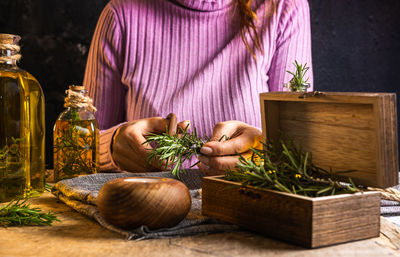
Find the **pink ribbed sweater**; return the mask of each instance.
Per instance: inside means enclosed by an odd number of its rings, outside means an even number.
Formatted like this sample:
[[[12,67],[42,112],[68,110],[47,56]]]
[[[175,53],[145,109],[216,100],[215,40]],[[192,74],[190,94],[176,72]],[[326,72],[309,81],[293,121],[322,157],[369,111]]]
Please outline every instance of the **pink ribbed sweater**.
[[[257,60],[253,59],[243,43],[239,34],[239,21],[236,0],[112,0],[104,9],[98,22],[92,42],[87,63],[84,84],[98,109],[96,116],[101,129],[100,144],[100,161],[102,170],[112,169],[116,168],[110,153],[110,141],[115,130],[122,122],[153,116],[165,116],[171,112],[176,113],[179,120],[190,120],[201,136],[206,135],[210,136],[214,125],[220,121],[239,120],[260,128],[259,92],[283,91],[283,83],[288,82],[291,76],[285,70],[294,71],[293,62],[306,63],[311,67],[311,45],[309,8],[307,0],[254,0],[253,7],[258,16],[258,31],[264,53],[256,52]],[[312,85],[312,67],[308,74]]]

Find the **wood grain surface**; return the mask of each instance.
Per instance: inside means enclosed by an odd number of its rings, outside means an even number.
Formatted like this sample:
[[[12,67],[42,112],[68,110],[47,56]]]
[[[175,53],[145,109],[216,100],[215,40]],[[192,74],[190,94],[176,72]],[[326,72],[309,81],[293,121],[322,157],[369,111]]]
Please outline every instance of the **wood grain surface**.
[[[101,216],[109,223],[127,230],[136,228],[145,224],[148,228],[153,230],[172,227],[176,225],[185,218],[189,211],[191,206],[191,197],[188,189],[182,182],[175,179],[166,178],[144,177],[130,177],[126,178],[119,178],[111,180],[104,184],[98,193],[97,204]]]
[[[313,198],[270,190],[257,189],[252,187],[241,188],[239,183],[223,180],[223,176],[203,177],[203,198],[202,207],[203,215],[212,217],[241,226],[248,229],[291,243],[309,248],[313,248],[379,236],[380,192],[369,192]]]
[[[382,235],[378,238],[366,240],[309,250],[246,231],[242,231],[176,238],[136,241],[128,241],[119,235],[104,228],[92,220],[78,213],[59,201],[49,193],[45,193],[41,197],[29,200],[32,206],[41,208],[45,211],[55,211],[63,223],[56,223],[52,226],[36,227],[20,227],[0,228],[0,256],[15,257],[26,257],[30,256],[53,257],[63,256],[86,257],[98,256],[113,257],[122,256],[147,257],[176,257],[185,256],[198,257],[217,256],[221,257],[266,256],[301,257],[319,257],[354,256],[373,257],[378,256],[382,257],[399,255],[399,247],[400,237],[395,225],[382,217]]]
[[[344,176],[352,178],[357,184],[384,188],[398,184],[397,121],[395,94],[387,93],[342,93],[324,92],[320,95],[300,98],[302,93],[272,92],[260,94],[263,135],[264,141],[268,140],[275,141],[279,139],[282,133],[292,139],[306,151],[312,152],[313,161],[316,165],[329,170],[331,167],[333,171],[354,170]]]

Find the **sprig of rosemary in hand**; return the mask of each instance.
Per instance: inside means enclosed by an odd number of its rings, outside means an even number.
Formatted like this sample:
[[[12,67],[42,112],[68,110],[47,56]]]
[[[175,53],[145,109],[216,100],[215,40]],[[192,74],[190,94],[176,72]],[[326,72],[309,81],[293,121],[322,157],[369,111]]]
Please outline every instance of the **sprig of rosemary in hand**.
[[[292,64],[295,66],[296,70],[295,72],[287,71],[289,73],[294,76],[293,77],[289,82],[290,83],[285,83],[284,86],[288,89],[293,92],[305,92],[310,87],[310,83],[307,82],[309,78],[305,79],[305,75],[309,69],[309,67],[307,67],[307,64],[301,65],[303,64],[298,64],[297,60]]]
[[[184,168],[182,166],[185,161],[192,158],[194,156],[198,157],[196,156],[200,153],[200,149],[206,140],[203,140],[199,138],[195,129],[193,132],[188,132],[188,126],[184,129],[178,127],[179,133],[176,135],[170,135],[166,132],[159,134],[150,133],[146,135],[146,141],[142,144],[157,144],[152,150],[148,158],[149,163],[153,160],[159,160],[160,164],[165,165],[165,169],[167,169],[171,166],[173,166],[171,173],[179,178],[180,173],[185,172]],[[191,167],[195,166],[198,163],[194,163]]]
[[[357,192],[360,191],[350,178],[350,184],[345,184],[338,182],[333,171],[327,171],[314,165],[312,162],[311,154],[304,152],[296,147],[292,140],[285,143],[282,139],[280,145],[264,144],[264,150],[261,151],[253,149],[253,155],[251,159],[247,159],[240,155],[236,171],[227,170],[225,179],[232,181],[239,182],[244,186],[249,185],[261,188],[272,189],[290,193],[314,197]],[[335,173],[346,173],[352,171],[343,171]]]
[[[29,206],[31,205],[26,203],[28,198],[24,199],[20,199],[11,201],[6,205],[0,208],[0,226],[6,227],[13,226],[39,225],[51,225],[55,221],[61,222],[53,212],[43,213],[40,208],[33,208]]]

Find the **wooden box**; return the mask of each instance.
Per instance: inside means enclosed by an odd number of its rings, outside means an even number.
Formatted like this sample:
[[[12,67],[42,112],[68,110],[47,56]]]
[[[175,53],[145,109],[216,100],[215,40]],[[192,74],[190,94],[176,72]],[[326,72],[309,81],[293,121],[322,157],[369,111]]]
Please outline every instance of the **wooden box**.
[[[397,122],[395,94],[385,93],[341,93],[325,92],[318,94],[309,94],[277,92],[260,94],[261,104],[262,126],[264,140],[277,140],[282,132],[290,137],[306,151],[312,152],[314,163],[318,166],[335,171],[342,170],[357,170],[348,174],[356,184],[384,188],[398,184]],[[379,236],[380,222],[380,192],[369,192],[313,198],[270,190],[258,189],[250,186],[240,188],[238,183],[226,181],[223,176],[203,177],[203,214],[253,230],[269,236],[309,248],[318,247]]]

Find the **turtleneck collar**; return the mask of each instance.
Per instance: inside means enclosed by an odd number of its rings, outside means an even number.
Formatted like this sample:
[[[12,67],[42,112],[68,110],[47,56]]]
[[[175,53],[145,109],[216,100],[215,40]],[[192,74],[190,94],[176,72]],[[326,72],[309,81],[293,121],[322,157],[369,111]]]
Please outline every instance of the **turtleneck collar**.
[[[233,2],[236,0],[170,0],[182,6],[193,10],[202,11],[216,11],[228,6]]]

